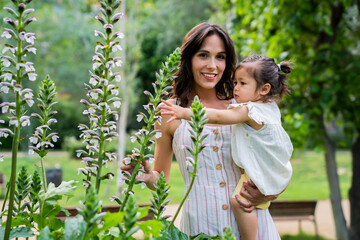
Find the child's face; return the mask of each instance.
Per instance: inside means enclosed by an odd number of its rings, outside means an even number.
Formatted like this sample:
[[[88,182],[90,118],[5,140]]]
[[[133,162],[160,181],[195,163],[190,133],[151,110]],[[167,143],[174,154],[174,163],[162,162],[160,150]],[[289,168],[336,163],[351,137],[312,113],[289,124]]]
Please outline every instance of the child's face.
[[[257,83],[255,79],[246,71],[245,67],[236,70],[235,74],[234,83],[234,97],[237,103],[242,103],[251,101],[254,102],[259,101],[260,97],[259,90],[257,90]]]

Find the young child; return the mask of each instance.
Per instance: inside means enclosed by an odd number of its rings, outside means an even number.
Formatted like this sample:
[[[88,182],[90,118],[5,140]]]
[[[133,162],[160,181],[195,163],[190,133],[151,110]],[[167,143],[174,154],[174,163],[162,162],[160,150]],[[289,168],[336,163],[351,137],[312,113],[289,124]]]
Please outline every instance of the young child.
[[[231,104],[227,110],[205,109],[209,124],[234,124],[231,142],[233,160],[244,171],[230,201],[238,224],[242,240],[255,240],[257,233],[257,216],[255,211],[249,213],[242,210],[235,198],[236,194],[243,200],[247,201],[239,194],[243,184],[250,179],[264,195],[275,195],[281,193],[289,183],[292,173],[292,168],[290,162],[293,147],[289,137],[281,125],[281,114],[276,102],[280,100],[281,96],[289,92],[285,82],[292,69],[288,62],[275,63],[274,59],[264,56],[255,55],[243,60],[235,70],[234,79],[234,98],[237,104]],[[182,107],[163,101],[165,103],[158,107],[165,110],[162,114],[171,116],[168,122],[178,119],[186,119],[190,121],[191,109]],[[270,202],[266,202],[255,207],[266,210],[269,206]]]

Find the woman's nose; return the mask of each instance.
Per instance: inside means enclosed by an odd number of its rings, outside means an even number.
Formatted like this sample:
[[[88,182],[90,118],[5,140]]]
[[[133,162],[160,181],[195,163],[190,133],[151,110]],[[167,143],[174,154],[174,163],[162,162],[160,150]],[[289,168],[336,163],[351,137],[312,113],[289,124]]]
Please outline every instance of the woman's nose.
[[[209,58],[208,65],[207,64],[208,68],[212,69],[216,68],[216,62],[215,58]]]

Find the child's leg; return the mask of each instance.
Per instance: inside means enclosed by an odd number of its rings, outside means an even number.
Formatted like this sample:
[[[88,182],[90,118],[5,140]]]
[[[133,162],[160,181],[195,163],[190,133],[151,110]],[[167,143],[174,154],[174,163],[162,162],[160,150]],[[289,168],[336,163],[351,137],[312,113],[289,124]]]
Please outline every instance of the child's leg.
[[[243,210],[240,206],[240,205],[235,198],[236,194],[237,195],[239,196],[241,200],[247,201],[246,199],[239,195],[240,191],[242,187],[243,183],[249,180],[249,178],[246,173],[243,173],[239,182],[234,191],[231,200],[230,198],[230,203],[236,219],[239,228],[241,239],[242,240],[256,240],[257,232],[258,227],[257,226],[258,222],[257,217],[255,210],[250,213],[243,211]]]
[[[239,204],[235,198],[231,198],[230,201],[239,229],[241,238],[241,240],[256,240],[258,225],[257,227],[258,222],[257,217],[255,210],[250,213],[243,211]]]

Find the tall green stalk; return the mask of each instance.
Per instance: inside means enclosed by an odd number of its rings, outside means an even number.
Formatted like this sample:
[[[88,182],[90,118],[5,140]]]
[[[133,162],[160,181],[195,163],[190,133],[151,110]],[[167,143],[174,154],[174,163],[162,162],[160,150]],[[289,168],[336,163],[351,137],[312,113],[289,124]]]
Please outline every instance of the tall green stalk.
[[[31,116],[35,117],[39,120],[40,124],[35,130],[35,133],[30,138],[30,142],[35,145],[29,147],[32,151],[38,154],[41,159],[41,165],[44,191],[47,192],[47,186],[45,170],[44,165],[44,159],[48,152],[50,148],[54,147],[53,142],[57,142],[58,137],[57,133],[49,133],[51,130],[50,126],[58,121],[52,117],[58,112],[53,110],[54,105],[58,103],[54,99],[57,93],[55,83],[51,80],[49,76],[47,75],[40,85],[37,99],[38,103],[37,105],[40,111],[40,114],[34,113]]]
[[[198,167],[197,165],[198,161],[198,157],[200,153],[205,147],[201,142],[209,135],[202,135],[203,128],[207,121],[206,116],[206,112],[197,95],[195,97],[192,104],[192,111],[191,120],[189,124],[193,130],[190,130],[191,138],[194,144],[194,149],[192,149],[188,146],[185,146],[188,151],[189,151],[194,158],[194,159],[188,157],[186,161],[194,168],[190,174],[192,178],[191,182],[188,189],[181,202],[171,222],[168,227],[168,229],[173,225],[178,215],[192,188],[197,174]]]
[[[95,17],[103,26],[103,31],[95,31],[95,36],[99,39],[96,44],[95,50],[95,54],[92,59],[93,63],[89,84],[85,84],[88,91],[87,95],[88,100],[82,99],[81,102],[85,104],[88,108],[82,113],[88,116],[90,125],[80,124],[79,129],[83,131],[80,137],[87,143],[86,150],[77,150],[77,156],[82,158],[85,167],[78,170],[85,176],[83,182],[87,193],[90,186],[95,185],[95,192],[99,193],[102,180],[112,178],[114,174],[110,172],[103,174],[103,167],[108,161],[112,161],[116,159],[116,154],[111,152],[106,152],[106,142],[111,141],[113,137],[117,136],[116,127],[116,120],[118,117],[118,112],[112,109],[111,104],[113,104],[113,108],[119,108],[121,103],[117,95],[119,94],[117,83],[121,80],[120,73],[114,70],[122,65],[122,60],[118,57],[114,56],[118,51],[122,50],[118,40],[124,37],[121,32],[114,32],[114,25],[121,19],[123,14],[117,12],[121,2],[120,0],[104,0],[100,1],[100,14]]]
[[[146,149],[149,149],[153,142],[152,138],[154,137],[158,138],[162,134],[153,129],[154,125],[160,116],[160,110],[157,106],[161,103],[161,99],[168,94],[167,90],[172,89],[170,85],[173,79],[172,76],[175,73],[180,62],[180,50],[178,47],[173,53],[169,55],[162,68],[156,75],[156,81],[153,85],[154,89],[154,95],[147,91],[144,93],[149,96],[149,104],[145,106],[145,111],[147,109],[148,115],[141,112],[138,116],[138,122],[143,120],[147,125],[132,136],[132,141],[138,141],[140,144],[140,150],[136,148],[133,150],[133,154],[125,159],[128,163],[132,162],[135,166],[132,175],[127,172],[124,173],[126,178],[125,182],[128,186],[125,192],[123,201],[118,201],[121,205],[121,211],[124,211],[127,202],[132,191],[134,185],[142,181],[136,181],[136,177],[141,167],[142,167],[141,162],[154,159],[152,154],[146,154]]]
[[[31,89],[23,88],[23,80],[35,81],[37,76],[32,63],[25,60],[26,54],[30,52],[36,54],[36,50],[34,47],[34,41],[35,37],[33,33],[26,32],[25,28],[30,23],[36,20],[34,17],[27,17],[34,9],[26,9],[26,5],[32,0],[13,0],[12,2],[16,10],[8,7],[4,8],[12,17],[5,17],[4,22],[11,28],[5,28],[1,36],[6,39],[13,39],[17,42],[16,47],[8,43],[5,46],[3,53],[8,55],[2,56],[1,61],[3,66],[2,73],[0,77],[1,86],[0,91],[7,94],[11,89],[15,97],[15,103],[4,102],[0,104],[3,113],[10,112],[9,122],[9,126],[14,125],[14,131],[7,129],[0,129],[0,136],[5,137],[13,135],[12,148],[12,160],[10,182],[9,204],[8,209],[6,225],[4,237],[5,240],[9,239],[11,229],[14,205],[14,201],[18,150],[22,126],[23,127],[30,125],[30,117],[25,115],[25,105],[32,106],[33,103]]]
[[[14,204],[14,200],[16,181],[17,159],[17,155],[19,143],[20,135],[20,127],[16,127],[14,133],[13,141],[12,146],[12,160],[11,167],[10,186],[10,190],[9,201],[8,212],[4,237],[5,240],[9,239],[11,228],[12,219]]]

